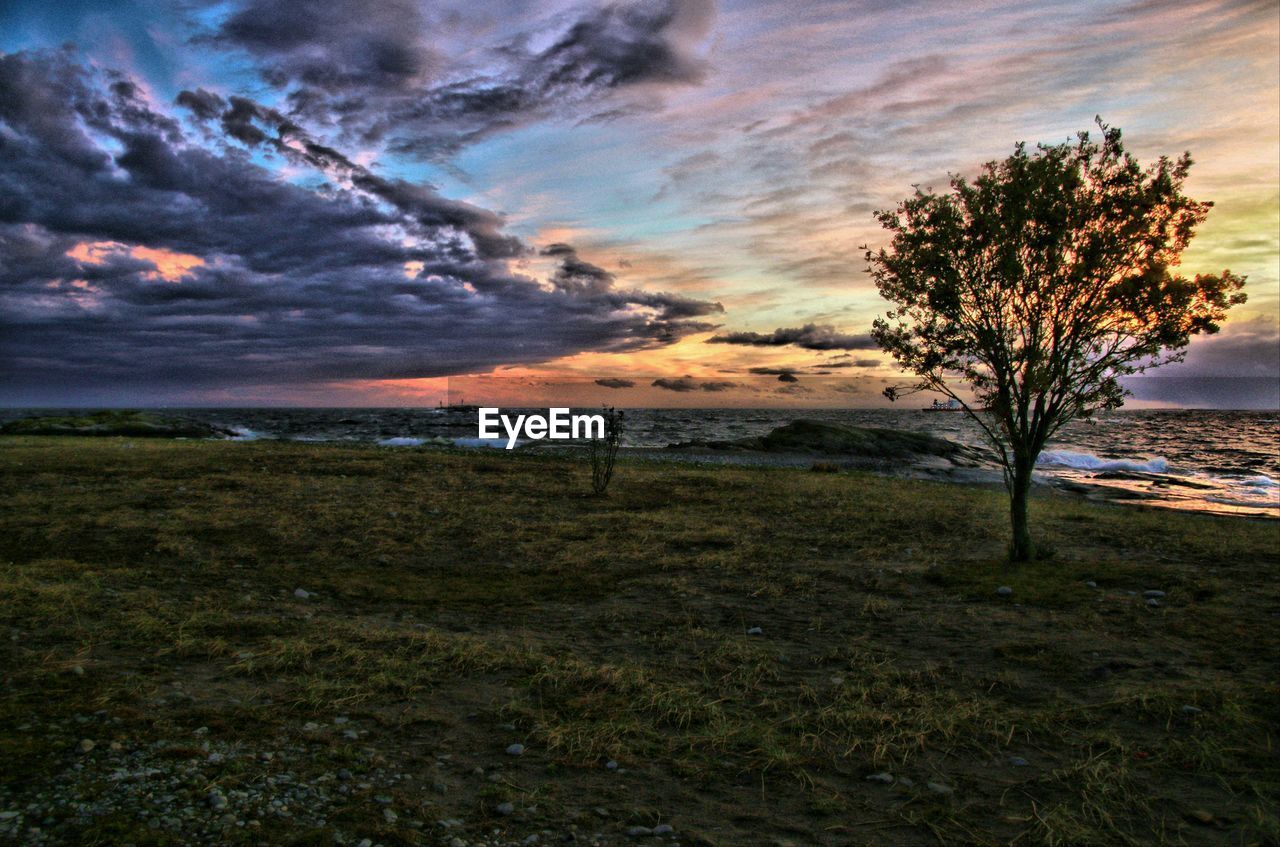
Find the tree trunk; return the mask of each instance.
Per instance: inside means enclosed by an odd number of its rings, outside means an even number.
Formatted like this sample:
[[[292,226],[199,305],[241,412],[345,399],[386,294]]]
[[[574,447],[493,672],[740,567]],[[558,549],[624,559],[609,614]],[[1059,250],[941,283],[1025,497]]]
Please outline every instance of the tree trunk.
[[[1009,490],[1012,536],[1010,559],[1014,562],[1027,562],[1034,559],[1034,546],[1031,539],[1028,516],[1028,501],[1032,480],[1032,472],[1034,465],[1034,457],[1015,456],[1013,473]]]

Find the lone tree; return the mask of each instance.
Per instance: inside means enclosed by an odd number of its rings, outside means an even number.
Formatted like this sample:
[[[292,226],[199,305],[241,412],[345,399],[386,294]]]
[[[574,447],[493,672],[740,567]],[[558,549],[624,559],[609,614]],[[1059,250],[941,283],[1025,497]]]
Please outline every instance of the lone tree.
[[[957,401],[980,426],[1000,457],[1010,498],[1012,533],[1011,560],[1024,562],[1036,556],[1028,521],[1028,498],[1035,461],[1045,445],[1068,421],[1121,406],[1127,393],[1118,378],[1183,358],[1191,334],[1217,332],[1228,308],[1244,301],[1244,278],[1230,273],[1189,279],[1170,272],[1213,204],[1188,199],[1181,191],[1192,162],[1188,153],[1174,161],[1164,156],[1145,170],[1122,146],[1120,130],[1099,122],[1101,143],[1082,131],[1075,142],[1037,147],[1033,154],[1021,143],[1007,160],[987,163],[975,182],[953,175],[947,193],[920,190],[890,211],[877,211],[876,218],[892,235],[890,246],[866,254],[880,294],[895,305],[872,328],[877,343],[918,379],[913,384],[885,390],[890,399],[918,391],[937,391]]]

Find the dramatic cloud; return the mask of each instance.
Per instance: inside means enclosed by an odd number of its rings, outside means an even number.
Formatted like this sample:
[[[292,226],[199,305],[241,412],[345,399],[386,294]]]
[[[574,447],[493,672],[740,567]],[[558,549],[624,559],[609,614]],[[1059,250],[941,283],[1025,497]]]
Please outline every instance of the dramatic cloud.
[[[302,91],[351,94],[396,90],[407,91],[426,82],[438,58],[426,44],[427,24],[422,5],[412,0],[291,0],[287,3],[253,0],[237,6],[211,40],[240,47],[262,61],[262,77],[276,87],[298,83]]]
[[[737,383],[730,381],[699,381],[687,376],[680,378],[660,378],[653,381],[652,386],[671,391],[684,393],[696,391],[713,392],[721,392],[737,387]]]
[[[604,387],[612,389],[622,389],[635,387],[636,383],[632,380],[620,378],[603,378],[595,380],[595,384]]]
[[[464,59],[442,56],[435,46],[458,21],[458,12],[442,8],[435,17],[419,3],[397,0],[281,3],[277,0],[245,0],[202,42],[242,50],[256,61],[266,83],[285,92],[292,113],[307,120],[340,127],[347,136],[365,143],[384,142],[391,150],[425,159],[441,159],[478,140],[552,114],[576,115],[580,119],[599,120],[609,113],[629,114],[636,106],[624,104],[591,114],[617,90],[699,83],[707,67],[696,51],[715,17],[710,0],[657,0],[653,2],[611,4],[587,10],[573,20],[552,19],[478,52],[474,43],[459,47]]]
[[[250,149],[272,150],[296,165],[319,167],[332,180],[318,191],[280,179],[236,145],[214,152],[189,135],[125,75],[91,70],[66,51],[0,55],[0,376],[10,397],[33,391],[109,385],[171,389],[240,384],[422,377],[544,361],[586,350],[625,351],[656,347],[714,327],[694,318],[720,311],[719,305],[670,294],[626,290],[569,251],[550,286],[510,270],[505,257],[531,252],[491,212],[443,197],[420,185],[380,177],[313,139],[289,119],[250,101],[191,90],[180,97],[184,108]]]
[[[750,332],[736,332],[713,336],[706,343],[712,343],[769,347],[793,345],[806,349],[822,351],[833,350],[860,350],[877,349],[877,345],[869,335],[855,335],[840,333],[830,326],[822,326],[811,323],[797,328],[780,328],[769,334]]]
[[[414,402],[428,386],[365,379],[527,365],[581,352],[644,354],[628,361],[592,360],[595,373],[706,374],[786,361],[807,389],[896,365],[856,331],[885,310],[861,258],[887,237],[872,212],[1011,152],[1016,141],[1059,143],[1100,115],[1121,128],[1140,161],[1191,150],[1193,196],[1216,204],[1183,261],[1185,272],[1247,274],[1249,302],[1233,311],[1219,337],[1194,339],[1186,363],[1159,374],[1277,377],[1280,103],[1275,96],[1280,27],[1274,3],[1253,0],[915,3],[771,3],[700,0],[533,0],[237,0],[131,3],[0,2],[0,111],[0,396],[71,403],[116,396],[124,383],[142,386],[123,403],[180,396],[195,402],[232,402],[229,386],[253,382],[240,396],[295,402]],[[84,52],[60,62],[23,52],[67,43]],[[742,380],[761,396],[796,384],[771,379]],[[698,388],[672,401],[710,399]]]

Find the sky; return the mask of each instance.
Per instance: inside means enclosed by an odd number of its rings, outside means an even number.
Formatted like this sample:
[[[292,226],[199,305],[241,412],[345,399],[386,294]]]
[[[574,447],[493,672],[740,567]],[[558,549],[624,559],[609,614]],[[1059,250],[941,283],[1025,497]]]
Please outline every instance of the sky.
[[[1248,303],[1233,310],[1219,335],[1195,338],[1185,361],[1133,385],[1136,405],[1275,406],[1280,376],[1280,11],[1274,0],[1073,2],[648,2],[636,3],[233,0],[0,2],[0,405],[434,405],[442,400],[638,405],[878,405],[881,387],[902,378],[867,333],[885,308],[865,267],[864,249],[887,241],[872,212],[1012,152],[1015,142],[1061,143],[1103,118],[1143,162],[1189,150],[1195,160],[1186,193],[1216,205],[1185,256],[1181,272],[1246,274]]]

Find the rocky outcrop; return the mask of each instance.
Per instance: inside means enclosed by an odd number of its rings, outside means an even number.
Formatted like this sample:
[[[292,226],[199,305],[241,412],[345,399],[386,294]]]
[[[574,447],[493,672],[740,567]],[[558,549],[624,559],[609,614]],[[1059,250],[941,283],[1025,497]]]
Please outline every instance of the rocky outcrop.
[[[126,410],[110,410],[87,414],[73,414],[23,418],[7,422],[0,429],[0,434],[7,435],[102,436],[155,437],[162,438],[219,438],[234,435],[231,431],[208,424],[175,416],[165,416],[152,413]]]
[[[936,457],[962,464],[979,460],[980,455],[973,449],[930,434],[882,428],[847,427],[815,420],[801,419],[777,428],[766,435],[725,441],[692,441],[669,445],[670,449],[700,449],[837,456],[879,460],[912,459],[920,457]]]

